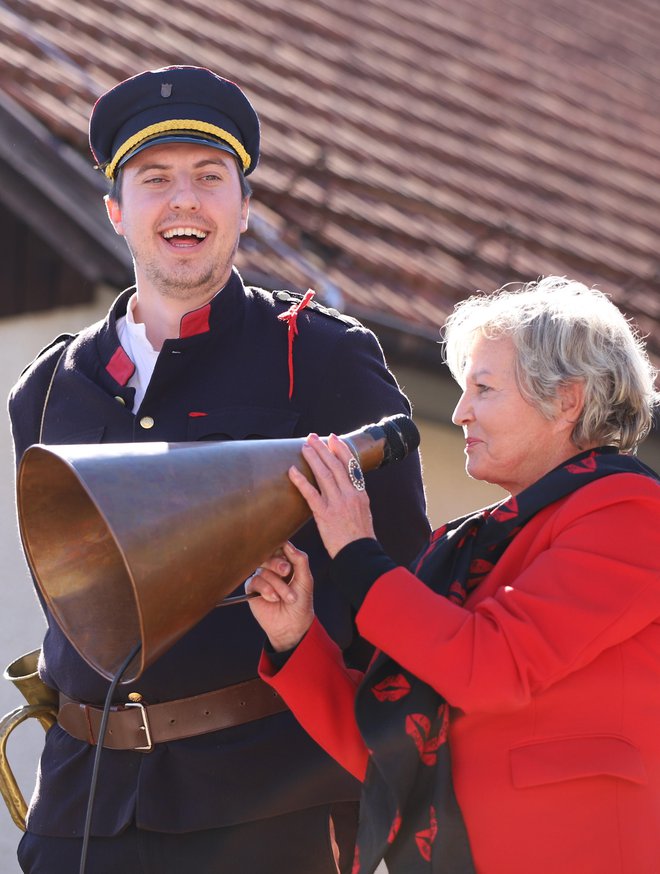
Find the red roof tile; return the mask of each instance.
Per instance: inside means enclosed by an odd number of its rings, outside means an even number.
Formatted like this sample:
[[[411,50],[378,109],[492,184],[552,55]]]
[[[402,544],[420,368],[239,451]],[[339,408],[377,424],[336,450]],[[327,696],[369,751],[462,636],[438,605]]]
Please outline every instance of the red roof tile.
[[[165,9],[159,0],[5,0],[0,10],[0,87],[62,139],[87,156],[86,131],[89,111],[98,94],[124,76],[169,63],[202,63],[241,83],[259,109],[263,126],[263,159],[253,178],[253,213],[268,234],[253,231],[242,247],[238,262],[245,274],[303,290],[323,276],[342,293],[344,309],[378,312],[432,336],[455,301],[477,289],[490,290],[506,282],[557,272],[600,285],[648,334],[653,352],[660,357],[660,266],[657,246],[660,194],[660,68],[656,60],[660,33],[660,6],[653,0],[529,0],[314,0],[185,0]]]

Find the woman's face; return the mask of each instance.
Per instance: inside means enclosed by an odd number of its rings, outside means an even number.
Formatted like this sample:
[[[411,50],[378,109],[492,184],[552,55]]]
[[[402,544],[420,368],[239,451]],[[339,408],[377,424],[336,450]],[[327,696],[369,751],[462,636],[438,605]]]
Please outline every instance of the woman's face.
[[[556,404],[555,417],[549,419],[527,402],[520,392],[515,377],[515,348],[508,336],[490,340],[476,334],[463,374],[464,390],[453,414],[452,421],[463,428],[465,437],[466,471],[470,477],[499,485],[515,496],[546,473],[579,451],[570,438],[577,413],[572,406],[574,398],[565,401],[561,395]]]

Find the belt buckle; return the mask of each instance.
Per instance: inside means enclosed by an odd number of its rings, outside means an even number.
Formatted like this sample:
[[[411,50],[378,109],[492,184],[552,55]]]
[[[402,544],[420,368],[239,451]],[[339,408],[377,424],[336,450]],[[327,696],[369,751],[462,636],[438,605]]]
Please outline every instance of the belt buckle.
[[[133,747],[134,751],[143,751],[148,752],[153,750],[154,746],[151,733],[147,711],[145,705],[140,702],[129,702],[131,701],[125,703],[125,708],[140,708],[143,725],[138,729],[145,732],[146,741],[146,745]]]

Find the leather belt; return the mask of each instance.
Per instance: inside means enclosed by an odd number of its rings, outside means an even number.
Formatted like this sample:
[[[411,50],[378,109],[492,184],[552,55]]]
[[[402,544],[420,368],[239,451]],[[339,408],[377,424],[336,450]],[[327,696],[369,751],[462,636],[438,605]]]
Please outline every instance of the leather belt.
[[[110,710],[103,744],[104,748],[130,750],[151,751],[154,745],[232,727],[284,711],[288,708],[277,692],[258,677],[244,682],[195,696],[151,705],[139,700],[113,706]],[[75,701],[60,693],[59,725],[71,736],[93,745],[97,743],[103,708]]]

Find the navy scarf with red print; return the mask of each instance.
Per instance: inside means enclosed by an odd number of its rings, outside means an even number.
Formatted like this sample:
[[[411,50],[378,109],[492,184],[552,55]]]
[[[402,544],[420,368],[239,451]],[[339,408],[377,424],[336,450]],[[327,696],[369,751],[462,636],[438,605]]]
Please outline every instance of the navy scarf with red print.
[[[384,857],[390,874],[475,874],[464,822],[453,791],[447,735],[449,716],[449,706],[437,692],[382,653],[374,659],[357,694],[356,711],[358,724],[371,756],[362,795],[359,832],[352,874],[371,874]],[[499,504],[453,521],[434,532],[427,548],[412,566],[415,575],[436,592],[460,605],[494,565],[521,527],[543,508],[598,478],[618,473],[637,473],[659,479],[655,472],[633,457],[619,454],[615,448],[607,447],[582,452],[547,474],[524,491]]]

